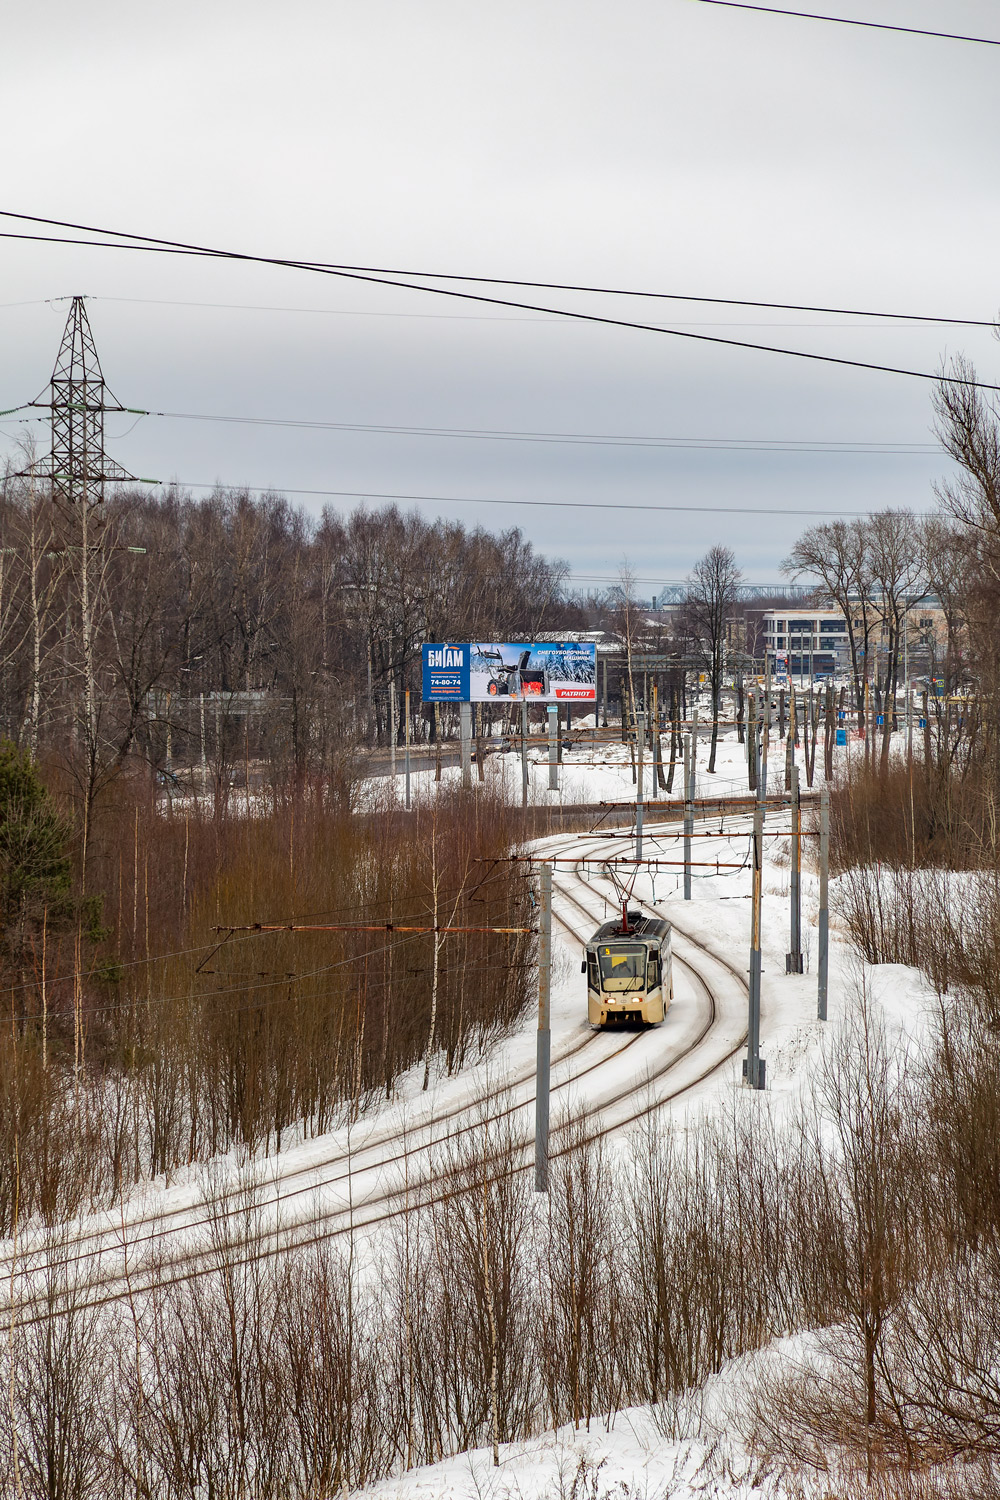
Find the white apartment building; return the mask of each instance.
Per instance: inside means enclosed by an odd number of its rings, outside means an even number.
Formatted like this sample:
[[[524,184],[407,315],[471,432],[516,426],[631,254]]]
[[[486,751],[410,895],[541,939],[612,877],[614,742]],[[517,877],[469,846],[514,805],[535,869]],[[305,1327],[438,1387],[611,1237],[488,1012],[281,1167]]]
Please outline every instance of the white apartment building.
[[[820,678],[851,669],[847,623],[841,610],[804,609],[795,615],[787,608],[763,612],[761,619],[765,650],[774,675],[806,676],[811,673]],[[943,610],[935,596],[927,596],[913,601],[907,613],[906,624],[911,662],[925,658],[943,645],[946,635],[946,624]],[[885,623],[870,612],[868,619],[873,624],[868,644],[876,654],[885,645],[887,634]],[[864,631],[863,606],[859,602],[851,607],[856,640],[862,641]]]
[[[811,609],[793,614],[786,608],[763,612],[762,620],[765,650],[775,676],[787,673],[796,676],[813,674],[819,678],[849,668],[849,652],[847,623],[842,611]]]

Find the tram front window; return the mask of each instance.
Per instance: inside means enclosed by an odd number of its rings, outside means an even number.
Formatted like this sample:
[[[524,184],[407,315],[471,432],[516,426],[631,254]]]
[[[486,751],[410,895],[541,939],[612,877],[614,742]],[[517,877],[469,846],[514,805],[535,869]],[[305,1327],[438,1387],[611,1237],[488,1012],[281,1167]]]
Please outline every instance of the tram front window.
[[[617,944],[613,945],[601,945],[598,952],[602,981],[602,987],[605,992],[623,992],[643,989],[645,980],[647,955],[645,946],[640,944]]]

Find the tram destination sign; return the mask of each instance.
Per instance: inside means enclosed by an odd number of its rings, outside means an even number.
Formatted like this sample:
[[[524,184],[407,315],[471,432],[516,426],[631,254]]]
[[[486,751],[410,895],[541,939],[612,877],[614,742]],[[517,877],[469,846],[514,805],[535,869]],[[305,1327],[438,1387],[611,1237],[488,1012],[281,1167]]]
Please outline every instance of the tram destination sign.
[[[591,642],[493,643],[424,644],[422,695],[426,702],[511,702],[525,700],[544,702],[594,701],[596,697],[596,646]]]

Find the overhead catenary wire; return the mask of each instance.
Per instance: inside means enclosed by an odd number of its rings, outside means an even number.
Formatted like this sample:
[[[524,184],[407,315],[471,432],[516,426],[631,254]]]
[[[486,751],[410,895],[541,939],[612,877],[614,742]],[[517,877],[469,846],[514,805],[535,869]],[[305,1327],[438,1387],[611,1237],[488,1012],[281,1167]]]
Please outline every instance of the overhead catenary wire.
[[[116,959],[116,966],[123,971],[206,953],[203,964],[221,947],[214,937],[194,946],[160,952],[130,959]],[[373,905],[377,907],[391,904],[384,896],[373,901],[360,897],[346,906],[304,914],[293,921],[337,915],[343,912],[356,912],[359,906]],[[88,977],[95,970],[82,967],[61,975],[48,976],[47,983],[50,989]],[[212,932],[224,931],[232,935],[225,941],[235,944],[246,943],[258,934],[256,929],[242,930],[236,927],[221,926]],[[36,989],[38,980],[33,979],[16,984],[4,985],[0,994],[13,1000],[14,994]],[[470,893],[481,890],[503,877],[498,870],[496,876],[486,875],[472,888]],[[442,888],[438,895],[443,899],[448,899],[460,890],[460,885]],[[97,1008],[103,1010],[129,1009],[136,1001]],[[305,978],[326,971],[320,968],[294,977]],[[287,922],[272,924],[275,931],[287,930]],[[179,999],[185,997],[175,996],[153,997],[154,1001]],[[378,923],[372,930],[385,931],[385,923]],[[386,951],[384,947],[370,951],[377,954]],[[405,915],[400,921],[407,922],[415,919]],[[371,954],[362,954],[355,957],[363,958]]]
[[[596,326],[623,328],[756,352],[764,352],[829,365],[918,379],[938,384],[944,378],[941,372],[931,372],[737,339],[593,313],[526,302],[445,286],[430,285],[376,271],[340,268],[331,263],[312,262],[285,257],[266,256],[82,225],[0,209],[0,216],[80,229],[92,235],[110,234],[122,237],[116,240],[76,240],[60,236],[30,235],[0,230],[0,238],[60,243],[236,261],[305,271],[375,285],[394,286],[423,293],[577,320]],[[954,375],[947,378],[951,384],[999,392],[999,385]],[[478,278],[454,278],[472,281]]]
[[[243,1005],[228,1005],[224,1013],[227,1017],[271,1008],[276,1005],[302,1003],[313,1004],[342,996],[347,983],[376,993],[390,987],[390,981],[369,973],[345,977],[337,989],[326,988],[304,994],[276,994],[268,998],[254,999]],[[259,986],[244,984],[229,989],[209,988],[181,996],[138,996],[131,1000],[86,1006],[88,1016],[104,1016],[125,1011],[138,1013],[161,1003],[182,1001],[189,1002],[213,1001],[221,995],[244,992]],[[383,946],[330,965],[326,969],[338,969],[416,942],[420,934],[411,934],[397,943]],[[468,975],[495,968],[495,958],[487,958],[478,961],[439,966],[439,976],[457,973]],[[302,973],[257,973],[256,978],[267,978],[271,986],[292,986],[326,971],[321,969]],[[48,1006],[47,1013],[49,1020],[75,1015],[75,1006]],[[11,1012],[18,1022],[37,1020],[37,1012]],[[234,977],[239,971],[206,969],[201,972],[206,975]],[[429,965],[406,969],[407,976],[428,972]],[[528,960],[506,966],[527,969],[535,967],[534,961]],[[247,933],[248,938],[259,934]]]

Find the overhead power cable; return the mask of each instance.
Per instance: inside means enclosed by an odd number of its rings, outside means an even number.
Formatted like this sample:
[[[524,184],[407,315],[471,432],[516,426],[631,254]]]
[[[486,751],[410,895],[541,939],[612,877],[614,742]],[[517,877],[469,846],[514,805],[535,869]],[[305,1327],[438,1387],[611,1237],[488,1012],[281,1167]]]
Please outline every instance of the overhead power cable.
[[[962,34],[946,33],[928,29],[911,27],[828,14],[823,14],[778,8],[749,3],[749,0],[694,0],[699,3],[794,18],[807,19],[862,28],[999,47],[1000,40]]]
[[[822,440],[716,438],[704,437],[672,438],[643,435],[551,432],[526,430],[472,429],[405,424],[336,422],[310,419],[162,411],[136,408],[122,408],[129,415],[230,424],[369,434],[565,445],[773,452],[923,456],[941,454],[940,446],[934,443],[888,442],[873,440]]]
[[[932,443],[894,443],[871,441],[700,438],[667,438],[639,435],[570,433],[437,427],[410,425],[348,423],[294,418],[280,418],[158,411],[127,408],[129,414],[171,419],[379,435],[391,435],[522,443],[690,450],[849,454],[856,453],[889,456],[939,456],[940,445]]]
[[[160,307],[178,307],[226,311],[243,311],[329,317],[417,321],[475,322],[515,327],[528,324],[557,328],[563,326],[548,316],[515,316],[502,314],[418,312],[382,309],[310,307],[253,303],[238,303],[183,299],[127,297],[93,294],[87,297],[87,301]],[[914,326],[957,323],[962,326],[995,328],[995,324],[989,320],[937,319],[902,314],[902,321],[893,322],[889,313],[850,314],[831,309],[829,316],[842,317],[850,316],[875,318],[877,322],[821,322],[796,320],[722,318],[686,320],[676,326],[685,327],[805,328],[836,332],[881,328],[908,329]],[[609,289],[607,295],[658,297],[679,301],[703,302],[709,299],[662,293],[630,293]],[[733,301],[729,305],[751,309],[762,304]],[[799,309],[778,304],[763,304],[776,310],[795,311]],[[67,300],[61,297],[43,300],[50,303]]]
[[[641,435],[448,428],[407,424],[333,422],[300,418],[279,418],[225,414],[185,413],[122,407],[123,414],[166,419],[361,434],[533,444],[645,449],[667,451],[699,451],[841,455],[940,457],[940,444],[913,441],[760,439],[698,437],[678,438]],[[30,409],[33,403],[0,413],[0,426],[13,413]],[[43,421],[39,416],[20,420]]]
[[[64,237],[17,234],[0,231],[0,238],[20,239],[210,258],[304,270],[368,284],[392,286],[439,296],[532,312],[541,312],[598,326],[625,328],[727,347],[770,353],[823,364],[920,379],[937,384],[942,378],[941,374],[758,343],[568,309],[530,303],[447,287],[431,286],[408,280],[391,279],[385,274],[333,268],[325,264],[225,250],[144,236],[132,236],[138,242],[68,239]],[[950,384],[1000,392],[999,385],[951,375]],[[64,222],[0,210],[0,216],[57,224]],[[126,232],[72,225],[92,234],[108,233],[122,235]]]
[[[997,319],[978,319],[824,306],[816,304],[799,304],[616,287],[601,284],[569,283],[507,277],[493,277],[463,273],[372,266],[311,260],[274,258],[205,247],[117,230],[103,228],[0,209],[0,216],[134,241],[134,245],[122,247],[138,249],[144,245],[191,254],[252,261],[318,271],[373,274],[394,277],[420,277],[427,280],[456,281],[475,285],[510,286],[535,290],[567,291],[606,296],[699,303],[713,305],[818,313],[834,316],[851,316],[919,323],[991,328],[997,327]],[[4,238],[65,242],[55,237],[0,234]],[[89,245],[95,242],[73,240],[66,243]],[[243,310],[247,305],[237,303],[236,308]],[[146,300],[101,298],[100,300]],[[191,304],[215,307],[221,304]],[[324,311],[316,309],[296,309],[300,311]],[[278,312],[288,309],[267,308]]]
[[[378,492],[363,489],[345,490],[292,488],[283,486],[224,485],[220,481],[210,482],[177,479],[169,482],[157,481],[163,487],[242,491],[253,494],[273,494],[306,496],[323,498],[415,503],[494,505],[536,508],[592,509],[612,513],[623,510],[662,513],[709,513],[733,515],[821,516],[866,516],[871,510],[846,510],[837,503],[820,509],[765,507],[739,507],[619,502],[615,503],[437,495]]]

